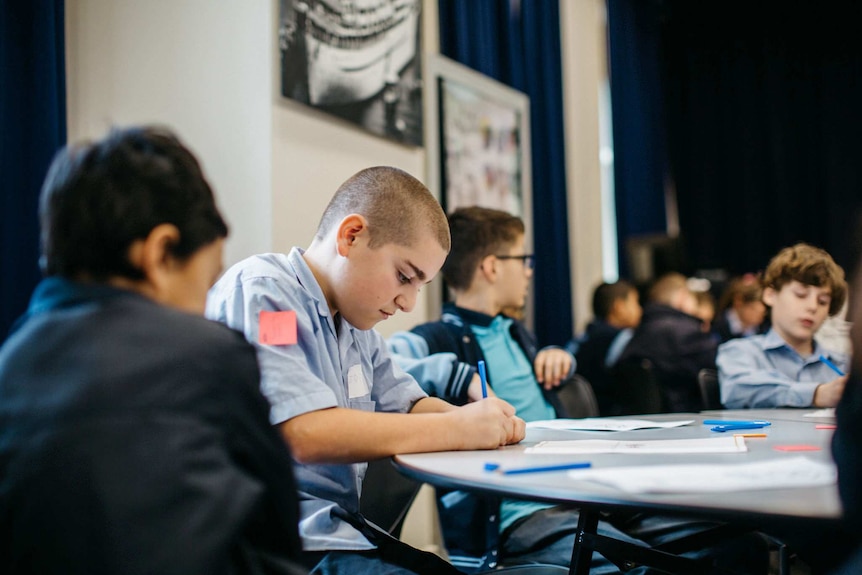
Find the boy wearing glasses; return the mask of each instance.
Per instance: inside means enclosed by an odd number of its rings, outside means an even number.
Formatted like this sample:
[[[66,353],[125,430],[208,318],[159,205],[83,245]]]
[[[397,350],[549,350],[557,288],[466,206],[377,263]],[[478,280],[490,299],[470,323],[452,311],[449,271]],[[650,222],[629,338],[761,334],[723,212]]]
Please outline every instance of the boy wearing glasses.
[[[517,415],[528,422],[566,416],[553,391],[574,372],[574,357],[559,347],[538,348],[535,336],[521,323],[504,314],[504,310],[524,307],[532,271],[533,255],[525,253],[525,229],[521,219],[502,211],[478,207],[456,209],[449,217],[452,246],[441,271],[452,292],[454,302],[444,306],[442,318],[393,335],[387,343],[399,362],[428,392],[458,404],[476,399],[475,366],[480,359],[486,361],[489,390],[515,407]],[[574,530],[578,522],[577,511],[548,504],[484,497],[464,492],[437,489],[438,509],[450,562],[466,572],[495,568],[499,564],[541,563],[568,566],[571,560]],[[659,517],[618,517],[622,531],[605,521],[599,522],[598,533],[647,546],[637,535],[651,528],[668,540],[699,530],[684,521],[675,522]],[[594,554],[590,573],[618,573],[618,568],[599,554]]]

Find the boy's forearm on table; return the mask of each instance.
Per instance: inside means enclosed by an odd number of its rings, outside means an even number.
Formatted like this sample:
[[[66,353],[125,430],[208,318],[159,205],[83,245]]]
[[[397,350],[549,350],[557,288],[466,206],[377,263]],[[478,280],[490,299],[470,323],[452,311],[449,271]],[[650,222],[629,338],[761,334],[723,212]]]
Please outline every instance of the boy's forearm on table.
[[[445,424],[446,413],[457,408],[437,398],[424,398],[415,404],[412,412],[408,414],[394,413],[375,413],[343,408],[332,408],[306,413],[280,424],[280,430],[290,446],[295,459],[301,463],[354,463],[387,457],[401,453],[436,451],[459,449],[461,445],[450,426]]]

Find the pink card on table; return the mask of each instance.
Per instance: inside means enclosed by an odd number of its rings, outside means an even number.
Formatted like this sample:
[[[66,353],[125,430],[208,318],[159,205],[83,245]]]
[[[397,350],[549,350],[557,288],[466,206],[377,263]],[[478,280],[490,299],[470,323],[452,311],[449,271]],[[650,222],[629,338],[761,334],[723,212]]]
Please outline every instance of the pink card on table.
[[[797,445],[780,445],[772,447],[776,450],[790,452],[801,451],[818,451],[822,449],[817,446],[811,445],[799,444]]]

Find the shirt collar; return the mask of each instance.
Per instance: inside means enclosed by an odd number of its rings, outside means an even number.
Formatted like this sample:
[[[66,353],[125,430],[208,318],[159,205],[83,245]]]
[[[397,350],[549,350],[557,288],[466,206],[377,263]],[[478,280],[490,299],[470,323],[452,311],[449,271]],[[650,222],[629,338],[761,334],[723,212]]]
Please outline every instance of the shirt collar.
[[[513,320],[501,314],[493,316],[480,312],[456,306],[450,303],[444,306],[444,313],[450,313],[456,315],[469,325],[485,328],[491,327],[494,322],[501,324],[507,329]]]
[[[90,283],[78,282],[58,276],[50,276],[40,281],[34,290],[26,312],[15,321],[8,334],[9,335],[15,332],[31,317],[52,310],[72,307],[78,305],[122,297],[131,297],[146,300],[147,298],[133,291],[114,287],[103,283]]]
[[[763,343],[763,347],[765,350],[786,348],[801,356],[798,352],[777,333],[774,328],[770,328],[768,332],[764,336]],[[816,339],[812,341],[812,354],[808,357],[819,357],[820,349]]]
[[[302,256],[306,251],[298,247],[294,247],[288,254],[288,261],[291,265],[298,280],[315,302],[319,316],[330,317],[331,315],[327,301],[321,287],[309,266]]]

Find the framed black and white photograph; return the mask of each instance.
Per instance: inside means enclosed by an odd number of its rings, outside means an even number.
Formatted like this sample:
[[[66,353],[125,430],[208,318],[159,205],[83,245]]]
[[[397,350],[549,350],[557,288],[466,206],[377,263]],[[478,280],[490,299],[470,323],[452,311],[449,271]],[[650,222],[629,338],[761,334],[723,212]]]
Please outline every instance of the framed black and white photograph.
[[[407,144],[421,146],[423,139],[421,55],[421,0],[280,0],[279,44],[281,56],[281,92],[284,96],[352,122],[373,133]]]
[[[449,213],[458,207],[476,205],[504,210],[522,217],[529,229],[532,222],[530,184],[531,180],[530,161],[529,102],[526,95],[473,70],[441,56],[429,55],[427,61],[426,115],[429,128],[426,138],[428,161],[429,187],[437,194],[445,210]],[[527,238],[533,237],[528,230]]]

